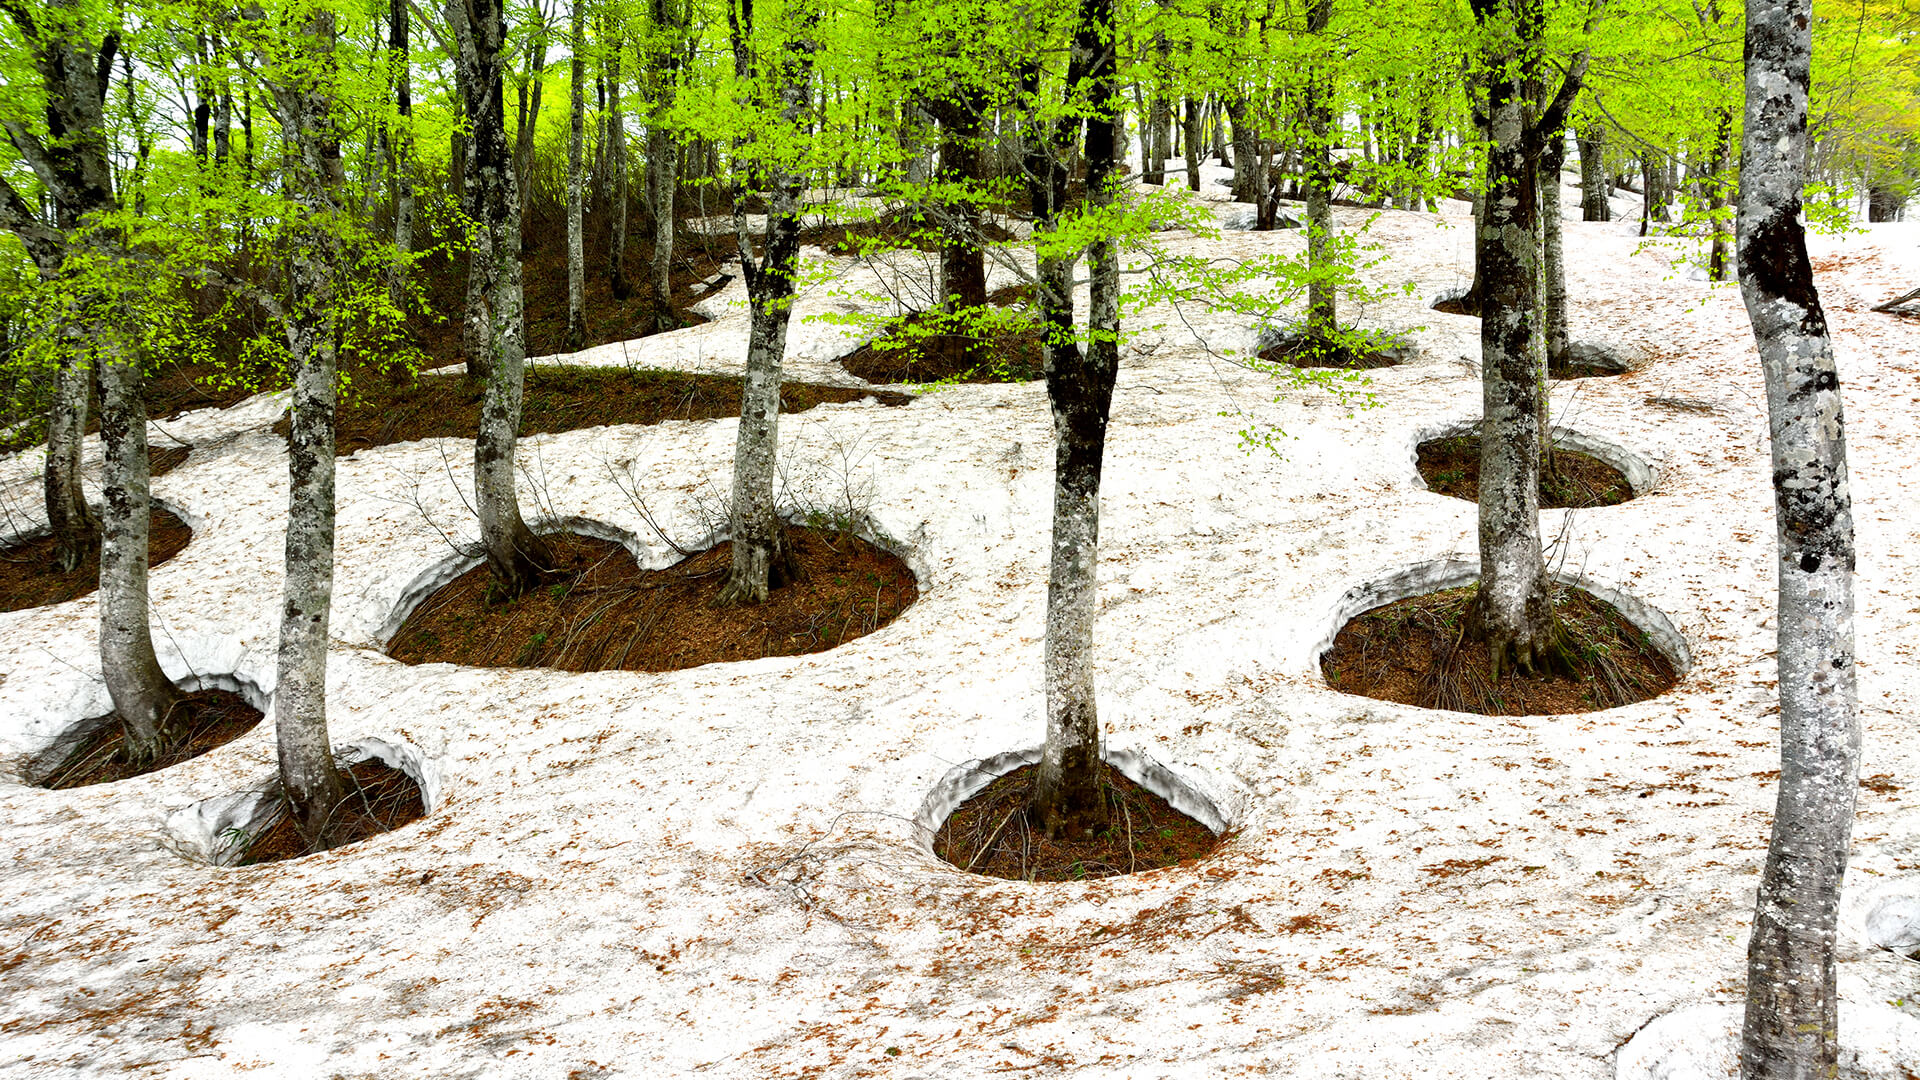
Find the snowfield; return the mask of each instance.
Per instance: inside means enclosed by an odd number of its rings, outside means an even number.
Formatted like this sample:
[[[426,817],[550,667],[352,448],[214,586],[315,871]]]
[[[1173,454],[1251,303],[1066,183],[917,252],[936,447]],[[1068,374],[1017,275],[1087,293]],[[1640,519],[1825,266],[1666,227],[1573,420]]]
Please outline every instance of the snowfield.
[[[392,754],[425,782],[429,816],[406,829],[316,857],[240,870],[201,862],[274,769],[271,725],[176,769],[107,786],[54,792],[20,784],[20,764],[73,722],[106,711],[92,600],[0,615],[0,1075],[11,1077],[887,1077],[1716,1078],[1729,1075],[1751,905],[1774,800],[1772,518],[1761,373],[1737,289],[1692,281],[1671,246],[1639,251],[1633,221],[1565,224],[1574,339],[1642,346],[1654,360],[1630,376],[1555,384],[1555,423],[1644,465],[1648,489],[1618,508],[1541,515],[1560,572],[1622,595],[1688,668],[1678,688],[1648,703],[1584,715],[1495,718],[1406,707],[1332,692],[1316,659],[1364,588],[1476,555],[1474,506],[1426,491],[1411,463],[1416,442],[1479,415],[1478,322],[1426,308],[1472,276],[1470,219],[1452,202],[1446,215],[1383,211],[1369,232],[1387,258],[1368,275],[1414,293],[1342,315],[1407,333],[1418,356],[1371,376],[1378,407],[1351,410],[1315,388],[1285,388],[1208,350],[1248,350],[1256,328],[1191,306],[1150,310],[1123,356],[1103,483],[1099,700],[1110,749],[1162,768],[1234,830],[1220,854],[1195,866],[1085,883],[1032,885],[969,876],[933,858],[926,834],[980,761],[1038,745],[1052,437],[1043,385],[962,385],[897,408],[831,404],[781,421],[788,504],[859,509],[920,577],[921,599],[885,629],[826,653],[657,674],[410,668],[379,651],[410,603],[469,565],[471,443],[451,439],[383,447],[340,460],[331,722],[334,741]],[[1863,922],[1882,898],[1920,894],[1920,325],[1867,310],[1920,282],[1920,230],[1910,222],[1812,241],[1847,398],[1856,528],[1863,787],[1840,933],[1841,1035],[1856,1076],[1920,1072],[1920,964],[1871,946]],[[191,460],[152,487],[196,529],[192,545],[152,575],[156,646],[174,677],[272,692],[287,479],[276,398],[153,425],[154,443],[191,442]],[[524,506],[622,539],[650,567],[674,558],[641,509],[685,547],[707,541],[731,468],[734,420],[586,430],[522,440]],[[574,361],[737,373],[745,356],[744,290],[737,279],[709,302],[715,323],[582,354]],[[811,287],[796,311],[787,377],[860,385],[833,362],[858,336],[804,317],[853,304],[830,280]],[[1226,255],[1299,248],[1299,231],[1158,234],[1171,248]],[[0,461],[0,504],[18,532],[38,515],[38,452]],[[1242,427],[1279,424],[1278,454],[1241,448]]]

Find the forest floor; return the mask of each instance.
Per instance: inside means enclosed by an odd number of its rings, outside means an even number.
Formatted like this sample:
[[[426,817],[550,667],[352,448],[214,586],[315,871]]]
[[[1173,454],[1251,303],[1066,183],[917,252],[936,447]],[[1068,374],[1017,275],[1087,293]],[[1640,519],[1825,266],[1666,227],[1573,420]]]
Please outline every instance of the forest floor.
[[[0,779],[0,1076],[304,1077],[643,1076],[1574,1078],[1721,1077],[1743,987],[1747,927],[1777,781],[1771,501],[1762,385],[1739,292],[1693,279],[1676,244],[1641,249],[1632,221],[1566,224],[1574,338],[1639,345],[1654,359],[1634,374],[1554,384],[1555,423],[1646,471],[1630,502],[1541,514],[1557,570],[1619,608],[1682,659],[1679,685],[1637,705],[1570,715],[1488,717],[1351,697],[1328,687],[1318,661],[1348,617],[1416,590],[1453,586],[1475,558],[1475,507],[1425,488],[1414,448],[1478,417],[1478,321],[1426,306],[1472,276],[1467,206],[1378,215],[1371,281],[1414,291],[1343,315],[1410,339],[1410,361],[1369,372],[1372,408],[1241,367],[1260,329],[1199,308],[1150,307],[1124,350],[1105,466],[1096,647],[1102,724],[1110,750],[1209,805],[1231,838],[1193,864],[1099,880],[1029,883],[967,874],[933,854],[932,833],[988,766],[1039,745],[1053,433],[1042,383],[961,384],[891,408],[864,393],[781,420],[782,505],[859,523],[915,573],[917,599],[878,631],[826,651],[654,673],[407,665],[382,652],[415,603],[472,567],[471,442],[440,436],[367,448],[341,458],[329,718],[335,743],[398,762],[420,783],[424,818],[324,855],[229,869],[196,861],[275,772],[271,724],[172,769],[111,784],[53,792]],[[1868,310],[1920,281],[1919,228],[1905,224],[1812,241],[1846,392],[1856,528],[1863,781],[1840,929],[1841,1039],[1864,1076],[1920,1071],[1916,965],[1863,942],[1867,903],[1920,877],[1920,510],[1911,483],[1920,408],[1920,324]],[[156,424],[156,444],[194,447],[152,490],[194,530],[191,543],[151,575],[155,641],[170,674],[264,700],[274,678],[287,481],[279,395]],[[534,522],[618,541],[649,571],[707,543],[730,476],[734,418],[598,426],[523,438],[523,503]],[[23,761],[105,704],[91,597],[0,617],[0,767]],[[900,280],[811,248],[816,274],[796,307],[786,377],[858,390],[869,386],[836,363],[865,339],[850,314],[899,314]],[[738,375],[748,331],[739,280],[694,305],[711,322],[539,362]],[[1156,235],[1171,250],[1234,257],[1301,249],[1298,232]],[[0,512],[32,523],[41,455],[0,458]],[[1373,214],[1340,208],[1343,229]]]

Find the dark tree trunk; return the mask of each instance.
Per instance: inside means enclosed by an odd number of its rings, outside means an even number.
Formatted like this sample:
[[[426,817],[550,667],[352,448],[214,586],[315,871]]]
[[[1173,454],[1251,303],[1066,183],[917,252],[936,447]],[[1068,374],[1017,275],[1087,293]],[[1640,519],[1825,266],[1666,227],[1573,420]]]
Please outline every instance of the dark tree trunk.
[[[1072,335],[1072,259],[1048,259],[1042,265],[1041,288],[1052,333],[1045,349],[1045,367],[1056,442],[1054,501],[1044,659],[1047,735],[1029,808],[1037,827],[1051,835],[1085,835],[1105,825],[1108,812],[1100,782],[1101,744],[1095,697],[1093,630],[1098,607],[1097,576],[1100,484],[1107,425],[1118,366],[1119,276],[1117,247],[1111,237],[1101,237],[1088,247],[1090,306],[1087,349],[1078,348]],[[1112,0],[1082,0],[1067,83],[1090,86],[1085,146],[1089,200],[1098,208],[1116,198],[1115,132],[1120,106],[1115,69]],[[1045,175],[1056,181],[1042,197],[1031,185],[1037,229],[1055,230],[1065,187],[1058,128]]]
[[[1873,223],[1881,223],[1899,220],[1906,201],[1900,192],[1888,185],[1874,185],[1869,188],[1868,197],[1868,222]]]
[[[390,148],[391,183],[393,192],[392,235],[396,258],[390,273],[390,300],[397,310],[406,311],[405,262],[411,252],[415,211],[414,170],[414,139],[412,126],[411,77],[408,0],[391,0],[389,50],[394,67],[394,87],[397,121],[393,126]]]
[[[1561,171],[1566,153],[1565,135],[1553,132],[1546,139],[1540,164],[1544,297],[1543,310],[1546,363],[1549,372],[1566,364],[1570,346],[1567,308],[1568,300],[1564,262]]]
[[[1334,180],[1332,158],[1334,135],[1333,83],[1324,54],[1317,54],[1305,85],[1303,107],[1308,128],[1306,143],[1302,150],[1309,278],[1305,334],[1309,340],[1324,341],[1335,332],[1337,315],[1335,291],[1332,275],[1333,243],[1332,188]],[[1329,26],[1333,7],[1332,0],[1307,0],[1307,32],[1319,40]]]
[[[666,331],[679,326],[671,304],[670,268],[676,241],[676,196],[680,181],[680,152],[677,134],[663,121],[674,102],[683,41],[688,26],[675,11],[670,0],[651,0],[655,29],[672,28],[671,42],[655,53],[649,76],[652,88],[653,117],[648,121],[646,183],[654,226],[652,257],[648,277],[654,298],[656,331]]]
[[[1264,175],[1259,159],[1258,141],[1250,125],[1249,111],[1243,98],[1236,92],[1226,98],[1226,107],[1232,128],[1232,152],[1234,173],[1232,178],[1231,195],[1233,202],[1257,203],[1265,186]]]
[[[1610,187],[1605,170],[1605,127],[1593,124],[1578,141],[1582,178],[1582,220],[1590,222],[1611,221],[1611,208],[1608,197]]]
[[[1729,234],[1725,218],[1730,201],[1729,188],[1725,175],[1731,153],[1733,112],[1730,107],[1719,108],[1715,144],[1706,181],[1710,217],[1713,231],[1708,263],[1709,279],[1716,282],[1727,281],[1732,271],[1730,264],[1732,238]]]
[[[1184,159],[1189,190],[1198,193],[1201,189],[1200,167],[1205,156],[1202,141],[1202,118],[1201,101],[1189,95],[1184,100],[1184,121],[1183,130],[1185,154]]]
[[[946,201],[941,207],[942,245],[941,251],[942,307],[951,310],[983,307],[987,301],[985,256],[983,251],[979,205],[968,198]],[[939,182],[972,191],[982,178],[981,146],[984,129],[984,114],[989,102],[984,91],[962,88],[951,91],[951,96],[930,101],[926,107],[939,124],[941,132]]]
[[[1841,390],[1830,340],[1799,221],[1805,169],[1813,15],[1810,0],[1749,0],[1746,11],[1746,104],[1738,215],[1739,276],[1767,387],[1777,546],[1777,666],[1781,731],[1781,769],[1770,845],[1759,883],[1749,948],[1741,1062],[1742,1080],[1809,1080],[1837,1076],[1836,918],[1855,808],[1860,750],[1853,630],[1854,543]]]
[[[605,80],[609,93],[604,142],[605,172],[609,174],[608,191],[602,201],[609,214],[608,276],[612,294],[616,300],[625,301],[631,296],[632,288],[626,273],[625,253],[628,240],[629,182],[625,120],[622,105],[622,65],[623,41],[609,19]]]
[[[585,346],[585,261],[584,234],[586,37],[585,28],[586,0],[572,0],[568,168],[566,184],[568,307],[564,349],[576,353]]]

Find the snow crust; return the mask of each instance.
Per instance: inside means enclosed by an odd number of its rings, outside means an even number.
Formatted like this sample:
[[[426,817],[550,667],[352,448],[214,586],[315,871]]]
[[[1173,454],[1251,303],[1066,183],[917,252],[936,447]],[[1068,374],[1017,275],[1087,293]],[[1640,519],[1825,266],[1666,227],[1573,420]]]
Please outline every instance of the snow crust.
[[[1369,234],[1388,258],[1368,273],[1414,294],[1344,313],[1411,340],[1411,362],[1371,373],[1378,408],[1349,409],[1317,389],[1276,385],[1219,354],[1256,343],[1244,319],[1162,307],[1143,313],[1122,361],[1103,486],[1099,684],[1110,757],[1156,762],[1236,831],[1207,863],[1100,882],[1035,885],[976,878],[932,859],[925,821],[959,792],[955,774],[1033,747],[1042,735],[1040,666],[1052,452],[1041,385],[957,386],[895,409],[856,401],[782,419],[785,503],[854,508],[911,563],[922,598],[889,627],[827,653],[654,674],[483,670],[398,664],[378,651],[401,611],[471,557],[471,442],[436,439],[342,458],[330,710],[334,743],[393,754],[427,783],[429,816],[407,829],[337,852],[253,869],[209,866],[220,830],[250,820],[244,799],[275,771],[270,725],[176,769],[104,787],[56,792],[0,781],[0,1075],[186,1077],[984,1076],[1566,1078],[1717,1076],[1718,1016],[1738,1013],[1750,906],[1774,798],[1772,532],[1762,388],[1738,291],[1688,282],[1671,246],[1638,249],[1634,221],[1566,225],[1574,338],[1644,347],[1655,359],[1634,374],[1555,386],[1554,422],[1645,462],[1649,487],[1621,507],[1541,515],[1557,566],[1660,615],[1690,662],[1680,686],[1654,701],[1580,716],[1484,718],[1348,697],[1326,687],[1315,661],[1351,596],[1406,568],[1474,563],[1474,507],[1424,490],[1409,467],[1415,436],[1478,416],[1478,321],[1428,311],[1427,300],[1472,276],[1465,203],[1443,214],[1382,212]],[[1915,688],[1920,686],[1920,510],[1912,485],[1920,342],[1915,325],[1866,310],[1914,284],[1916,231],[1907,223],[1814,242],[1847,398],[1857,531],[1864,786],[1840,934],[1843,1037],[1869,1077],[1916,1069],[1914,963],[1867,941],[1868,890],[1920,876]],[[169,673],[272,688],[287,485],[277,398],[155,425],[195,449],[154,491],[195,525],[194,542],[152,576],[156,643]],[[734,420],[584,430],[523,440],[524,504],[545,521],[604,526],[649,566],[708,536],[729,474]],[[93,600],[0,615],[0,759],[12,775],[78,720],[104,712]],[[715,323],[582,354],[577,362],[739,371],[745,349],[744,291],[737,279],[708,302]],[[834,362],[859,335],[806,317],[887,304],[835,294],[831,280],[810,283],[797,309],[788,377],[861,386]],[[1159,235],[1172,248],[1228,256],[1300,248],[1297,232]],[[0,503],[18,531],[35,523],[39,455],[0,460]],[[1239,431],[1272,424],[1279,455],[1243,449]],[[842,264],[840,278],[864,289],[882,275]],[[1338,208],[1344,229],[1372,215]]]

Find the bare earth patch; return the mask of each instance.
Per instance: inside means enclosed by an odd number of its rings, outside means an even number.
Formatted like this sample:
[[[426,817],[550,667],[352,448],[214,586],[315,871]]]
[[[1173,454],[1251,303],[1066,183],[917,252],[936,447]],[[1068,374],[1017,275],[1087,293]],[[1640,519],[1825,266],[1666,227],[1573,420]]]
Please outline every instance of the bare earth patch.
[[[71,572],[59,573],[52,570],[55,545],[53,538],[48,535],[0,550],[0,611],[11,611],[63,603],[89,595],[97,590],[99,582],[99,562],[97,549]],[[168,511],[155,507],[150,517],[149,566],[160,566],[188,546],[193,534],[185,522]]]
[[[901,560],[857,536],[791,526],[786,533],[802,572],[800,579],[775,590],[764,606],[712,608],[731,566],[730,544],[724,542],[661,570],[643,571],[620,544],[571,534],[549,535],[556,562],[553,582],[509,602],[490,603],[490,579],[484,566],[474,568],[430,596],[406,621],[388,649],[391,656],[408,663],[448,662],[486,667],[541,667],[572,671],[670,671],[712,663],[821,652],[886,626],[918,596],[914,576]]]
[[[1540,479],[1540,505],[1543,509],[1564,508],[1583,509],[1617,505],[1635,496],[1631,486],[1619,470],[1589,455],[1568,450],[1555,450],[1549,468],[1543,470]],[[1417,448],[1417,466],[1430,491],[1473,502],[1479,500],[1480,439],[1476,434],[1426,441]]]
[[[417,783],[404,772],[376,759],[366,759],[342,770],[348,794],[335,813],[333,850],[402,827],[425,816],[424,804]],[[297,858],[317,852],[301,838],[291,818],[284,815],[251,839],[240,865],[251,865]]]
[[[210,688],[184,695],[166,722],[175,734],[164,753],[143,766],[132,765],[123,757],[124,731],[118,713],[86,721],[82,726],[94,732],[63,761],[58,763],[38,781],[44,788],[65,789],[112,782],[163,770],[199,756],[246,734],[262,719],[262,714],[237,693]]]

